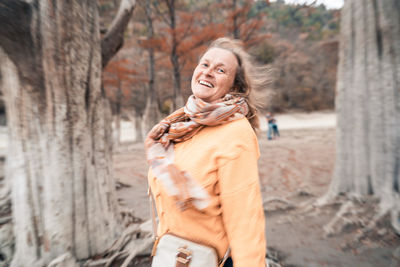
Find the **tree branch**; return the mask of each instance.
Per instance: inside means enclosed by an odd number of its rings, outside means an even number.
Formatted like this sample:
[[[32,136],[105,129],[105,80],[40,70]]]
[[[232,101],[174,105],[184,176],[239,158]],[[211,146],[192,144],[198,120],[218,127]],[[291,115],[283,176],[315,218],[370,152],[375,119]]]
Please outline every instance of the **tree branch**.
[[[165,12],[162,12],[159,7],[161,4],[160,2],[156,0],[154,4],[153,2],[153,7],[154,7],[157,14],[164,22],[166,24],[171,27],[171,22],[166,15]]]
[[[101,42],[102,56],[102,66],[103,68],[107,65],[110,60],[119,50],[122,47],[124,39],[124,32],[128,24],[133,12],[136,2],[135,0],[121,0],[120,6],[118,12],[111,25]]]
[[[31,40],[30,31],[30,24],[32,13],[31,7],[28,3],[21,1],[9,0],[5,0],[0,3],[0,25],[2,25],[0,28],[0,46],[4,49],[7,54],[14,54],[9,51],[23,48],[21,46],[27,45],[27,41]]]
[[[38,58],[39,51],[41,50],[40,43],[36,36],[37,24],[37,10],[38,6],[34,3],[30,4],[20,0],[2,0],[0,3],[0,46],[17,67],[19,76],[22,80],[27,81],[40,87],[40,79],[35,71],[41,68],[41,64]]]

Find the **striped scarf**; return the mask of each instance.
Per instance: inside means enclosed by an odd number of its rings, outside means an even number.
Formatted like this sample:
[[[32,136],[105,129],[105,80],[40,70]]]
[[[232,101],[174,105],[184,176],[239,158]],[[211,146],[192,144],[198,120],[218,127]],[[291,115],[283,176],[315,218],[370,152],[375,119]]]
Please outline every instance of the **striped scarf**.
[[[211,104],[203,101],[195,96],[190,96],[185,107],[179,109],[168,116],[152,128],[146,139],[146,145],[147,159],[153,173],[162,184],[170,196],[176,197],[178,207],[184,209],[191,203],[199,210],[208,207],[209,197],[206,191],[185,171],[181,171],[173,164],[174,158],[173,143],[177,143],[185,141],[189,139],[206,126],[214,126],[222,124],[245,117],[249,111],[248,106],[244,98],[240,97],[234,97],[228,94],[220,102]]]

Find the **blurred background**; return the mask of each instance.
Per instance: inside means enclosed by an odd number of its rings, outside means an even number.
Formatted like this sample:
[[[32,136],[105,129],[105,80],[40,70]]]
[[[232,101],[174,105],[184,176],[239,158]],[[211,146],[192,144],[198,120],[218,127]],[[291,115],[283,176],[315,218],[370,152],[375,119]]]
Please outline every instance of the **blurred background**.
[[[192,72],[201,54],[212,40],[222,36],[229,36],[242,40],[245,46],[259,64],[267,64],[271,66],[271,72],[264,75],[271,75],[271,87],[266,89],[259,101],[262,105],[261,114],[268,112],[307,112],[334,109],[335,83],[338,59],[338,39],[341,1],[310,2],[302,1],[270,1],[195,1],[175,1],[173,9],[169,11],[165,5],[145,7],[139,4],[125,34],[125,44],[103,72],[103,80],[107,95],[111,102],[114,114],[134,117],[138,120],[149,118],[145,110],[151,97],[156,104],[157,111],[167,115],[177,104],[181,106],[191,93],[190,84]],[[100,1],[100,22],[104,29],[111,22],[119,4],[112,1]],[[144,129],[137,129],[137,132],[147,132],[149,127],[143,125]],[[142,138],[144,134],[137,134],[137,138]],[[142,123],[135,123],[139,128]]]
[[[261,154],[258,164],[266,220],[267,256],[270,266],[312,267],[316,266],[399,267],[400,261],[400,5],[397,0],[218,0],[212,1],[172,0],[24,1],[1,0],[0,8],[0,266],[150,266],[151,224],[147,191],[147,167],[143,141],[151,127],[175,109],[182,106],[191,94],[190,83],[193,69],[210,42],[222,36],[240,39],[257,64],[269,66],[270,85],[258,94],[260,129],[258,137]],[[266,114],[273,116],[279,135],[271,131]]]

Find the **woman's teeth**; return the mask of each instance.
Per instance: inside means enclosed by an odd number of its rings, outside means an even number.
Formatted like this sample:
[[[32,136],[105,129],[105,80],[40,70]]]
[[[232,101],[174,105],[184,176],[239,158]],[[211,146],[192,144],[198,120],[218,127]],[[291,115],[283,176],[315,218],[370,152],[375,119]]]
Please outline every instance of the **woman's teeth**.
[[[213,85],[210,83],[206,81],[201,80],[198,82],[202,85],[204,85],[208,87],[213,88]]]

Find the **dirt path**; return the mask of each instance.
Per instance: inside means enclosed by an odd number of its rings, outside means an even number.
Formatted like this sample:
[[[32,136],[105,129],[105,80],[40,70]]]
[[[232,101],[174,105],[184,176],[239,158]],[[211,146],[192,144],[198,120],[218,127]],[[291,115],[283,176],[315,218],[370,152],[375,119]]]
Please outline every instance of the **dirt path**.
[[[283,198],[295,204],[303,203],[321,196],[328,188],[334,167],[335,145],[335,131],[333,127],[305,128],[297,128],[287,129],[281,127],[281,139],[268,141],[264,131],[259,137],[261,156],[259,160],[259,171],[264,201],[276,197]],[[283,266],[302,266],[306,267],[321,266],[358,266],[363,267],[390,266],[393,260],[392,253],[396,246],[400,246],[400,240],[395,241],[392,247],[382,246],[378,243],[368,244],[357,250],[341,251],[341,245],[353,235],[350,233],[335,237],[324,238],[322,228],[333,216],[338,208],[334,206],[325,209],[317,216],[312,216],[295,209],[282,209],[282,204],[272,202],[266,205],[267,210],[266,217],[267,227],[266,231],[268,246],[271,251],[278,251],[278,255],[283,262]],[[149,217],[149,210],[146,192],[147,185],[146,178],[147,168],[142,144],[125,144],[114,157],[115,173],[117,180],[131,186],[121,188],[118,192],[121,204],[134,209],[135,215],[146,221]]]

